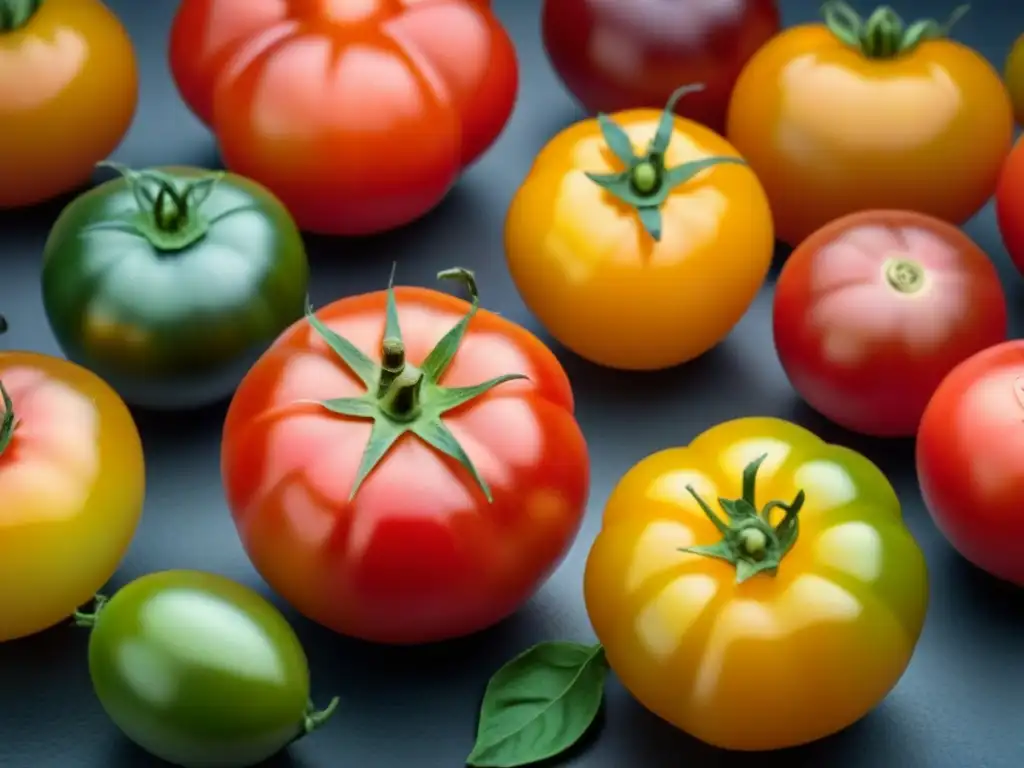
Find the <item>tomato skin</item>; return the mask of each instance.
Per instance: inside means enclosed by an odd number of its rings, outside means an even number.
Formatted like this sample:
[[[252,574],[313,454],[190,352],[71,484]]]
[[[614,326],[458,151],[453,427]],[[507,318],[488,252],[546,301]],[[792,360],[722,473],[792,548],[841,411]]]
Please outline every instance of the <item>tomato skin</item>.
[[[629,370],[652,370],[675,366],[703,354],[724,338],[752,303],[768,274],[774,246],[771,214],[764,191],[750,169],[736,163],[711,166],[692,181],[674,188],[662,209],[663,235],[657,243],[648,236],[634,210],[612,197],[586,177],[586,172],[609,173],[621,170],[607,149],[597,120],[584,120],[560,132],[539,154],[512,202],[504,226],[507,265],[523,301],[556,340],[577,354],[600,365]],[[669,167],[714,156],[737,157],[736,150],[708,127],[677,117],[665,159]],[[610,118],[624,129],[638,150],[650,143],[662,112],[641,108],[615,114]]]
[[[689,83],[703,83],[706,89],[680,102],[676,113],[723,132],[731,89],[749,57],[779,30],[780,18],[775,0],[712,1],[695,3],[663,3],[656,0],[544,0],[541,32],[548,57],[568,90],[590,112],[615,112],[638,107],[662,107],[676,88]],[[615,51],[629,51],[629,55],[614,56]]]
[[[131,41],[117,17],[99,0],[45,0],[24,26],[12,31],[0,31],[0,67],[4,73],[0,81],[0,123],[3,127],[3,140],[0,144],[0,210],[38,204],[88,182],[96,163],[110,155],[128,131],[136,109],[138,97],[137,63]]]
[[[109,717],[132,741],[162,760],[187,768],[247,768],[269,758],[302,733],[310,686],[307,659],[298,638],[281,614],[260,595],[221,576],[193,571],[165,571],[146,575],[121,588],[100,610],[91,629],[88,656],[90,674],[96,695]],[[159,671],[168,676],[162,686]]]
[[[899,500],[881,471],[863,456],[841,446],[828,445],[803,428],[774,418],[743,418],[712,427],[686,446],[657,452],[633,467],[620,481],[607,501],[601,530],[587,559],[584,594],[588,613],[611,667],[625,687],[648,709],[689,734],[716,747],[737,750],[767,750],[799,745],[827,736],[857,721],[885,697],[906,669],[922,629],[928,602],[928,580],[924,556],[902,522]],[[806,492],[797,541],[783,559],[775,575],[761,574],[738,584],[736,567],[722,560],[679,551],[686,546],[715,544],[721,537],[687,491],[688,484],[712,506],[716,498],[739,499],[743,469],[761,454],[767,454],[756,481],[758,503],[792,500],[800,488]],[[841,696],[822,696],[820,691],[843,691]]]
[[[17,424],[11,442],[0,456],[0,497],[3,501],[4,527],[0,542],[0,583],[18,587],[0,590],[0,642],[31,635],[66,620],[114,574],[128,547],[140,519],[145,489],[144,462],[140,437],[128,409],[111,388],[91,372],[59,358],[21,351],[0,353],[0,379],[11,398]]]
[[[1024,125],[1024,33],[1016,38],[1004,66],[1004,80],[1011,98],[1015,120],[1018,125]]]
[[[897,58],[876,61],[842,42],[823,24],[811,24],[786,29],[753,55],[738,80],[730,104],[726,135],[762,180],[771,202],[778,238],[793,246],[833,219],[861,210],[892,209],[922,212],[961,225],[977,212],[994,192],[1002,162],[1011,146],[1013,122],[1010,100],[997,72],[979,53],[948,39],[928,40]],[[950,177],[946,157],[958,157],[956,177]]]
[[[1004,163],[995,197],[995,209],[997,222],[1002,240],[1017,270],[1024,276],[1024,143],[1018,140]]]
[[[523,328],[482,309],[469,324],[465,339],[443,379],[444,386],[469,386],[509,372],[525,374],[529,379],[509,382],[444,417],[444,422],[463,446],[490,487],[494,500],[490,504],[463,468],[410,434],[402,436],[349,500],[371,425],[329,412],[315,401],[362,395],[364,386],[337,360],[307,322],[299,322],[278,339],[240,384],[226,416],[222,446],[222,470],[228,503],[247,554],[264,579],[303,615],[337,632],[376,642],[403,644],[435,641],[474,633],[509,616],[538,589],[572,544],[584,514],[589,482],[589,462],[585,440],[573,416],[573,397],[568,378],[551,351]],[[398,287],[395,294],[409,362],[419,366],[429,350],[470,308],[463,300],[426,288]],[[339,300],[317,311],[317,318],[375,360],[379,360],[387,292],[376,292]]]
[[[339,235],[369,235],[405,224],[435,208],[467,165],[476,160],[497,138],[511,114],[518,90],[517,60],[511,40],[487,3],[464,0],[430,0],[384,4],[309,4],[298,0],[183,0],[172,28],[170,55],[172,73],[184,100],[217,136],[226,166],[263,184],[280,197],[305,231]]]
[[[916,464],[922,495],[935,523],[953,547],[967,560],[998,578],[1024,586],[1024,563],[1019,542],[1024,535],[1024,521],[1019,513],[1020,499],[1024,489],[1024,468],[1019,461],[1024,445],[1020,427],[1024,417],[1024,341],[1014,339],[980,352],[956,366],[937,389],[922,418],[916,445]]]
[[[775,285],[773,317],[776,352],[793,387],[813,408],[846,429],[874,436],[913,436],[929,399],[946,374],[962,360],[1007,338],[1007,308],[998,273],[986,254],[957,227],[922,214],[896,211],[865,211],[837,219],[810,236],[789,257]],[[921,279],[901,290],[887,279],[887,268],[898,268],[899,259],[909,259],[904,277]]]

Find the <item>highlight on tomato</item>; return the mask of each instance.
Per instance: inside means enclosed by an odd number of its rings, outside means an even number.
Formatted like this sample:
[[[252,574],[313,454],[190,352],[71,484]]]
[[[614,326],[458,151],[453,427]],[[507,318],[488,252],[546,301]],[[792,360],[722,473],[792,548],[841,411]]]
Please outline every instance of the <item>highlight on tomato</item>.
[[[84,193],[66,207],[51,230],[44,249],[42,273],[43,304],[52,330],[67,357],[98,373],[130,403],[156,409],[192,408],[228,398],[254,361],[284,329],[303,316],[309,272],[302,236],[284,206],[267,189],[234,174],[184,167],[155,168],[138,171],[110,163],[119,176]]]
[[[641,704],[682,731],[718,748],[747,751],[780,749],[819,740],[856,722],[881,702],[906,670],[923,628],[928,601],[928,576],[923,554],[903,522],[899,499],[883,473],[865,457],[845,447],[827,444],[806,429],[783,420],[757,417],[732,420],[707,429],[687,446],[656,452],[630,469],[613,490],[585,567],[584,595],[598,644],[546,643],[534,647],[496,672],[485,693],[476,745],[468,763],[477,766],[519,766],[557,755],[577,741],[597,715],[608,669]]]
[[[678,88],[663,110],[639,109],[584,120],[559,133],[539,154],[509,207],[505,227],[506,259],[514,282],[525,304],[558,342],[589,361],[613,368],[639,370],[661,369],[684,363],[708,351],[726,336],[753,302],[768,273],[774,249],[772,219],[763,187],[733,147],[709,128],[674,115],[676,101],[703,88],[696,85]]]
[[[1007,305],[997,271],[985,253],[956,226],[923,214],[903,211],[864,211],[838,219],[813,233],[790,256],[776,281],[773,312],[774,340],[779,359],[794,389],[811,407],[846,429],[874,436],[913,436],[930,398],[947,373],[976,352],[1007,339]]]
[[[87,183],[97,162],[111,155],[131,126],[138,100],[138,77],[135,53],[125,28],[101,0],[0,0],[0,57],[3,73],[0,82],[0,210],[39,204]]]
[[[1002,170],[995,196],[995,205],[996,219],[1003,243],[1018,271],[1024,276],[1024,142],[1018,140],[1007,158]]]
[[[923,499],[938,529],[960,555],[977,567],[1002,580],[1024,587],[1024,521],[1020,513],[1020,501],[1024,486],[1024,467],[1020,459],[1024,444],[1020,431],[1024,420],[1024,340],[1011,340],[982,351],[958,365],[937,388],[922,418],[916,444],[916,467]]]
[[[292,743],[318,729],[330,718],[339,703],[336,697],[321,711],[311,703],[308,663],[301,644],[287,621],[267,600],[248,588],[215,574],[178,570],[146,574],[123,587],[110,598],[97,594],[92,610],[75,612],[76,624],[90,628],[88,652],[89,671],[97,698],[112,721],[135,743],[161,760],[186,768],[246,768],[260,764]],[[155,672],[173,673],[173,684],[154,688]]]
[[[829,0],[823,5],[824,23],[799,25],[782,31],[751,58],[738,79],[730,103],[726,135],[762,181],[770,199],[778,238],[793,247],[830,221],[860,210],[888,209],[917,211],[960,225],[974,215],[994,193],[1001,165],[1011,146],[1013,127],[1012,106],[999,74],[981,54],[947,36],[967,7],[958,8],[944,24],[930,19],[907,24],[888,6],[881,6],[864,20],[844,2]]]
[[[581,524],[588,492],[589,462],[586,443],[574,416],[573,394],[567,376],[553,353],[525,329],[480,307],[473,273],[456,268],[438,275],[467,285],[472,302],[422,287],[399,287],[338,300],[288,329],[254,366],[239,386],[225,419],[222,448],[222,472],[230,510],[247,553],[266,582],[305,616],[339,633],[378,642],[408,645],[468,635],[503,620],[534,594],[567,552]]]
[[[111,578],[126,553],[141,517],[145,485],[144,462],[140,437],[128,408],[109,386],[91,372],[63,359],[25,351],[0,351],[0,498],[3,509],[3,534],[0,538],[0,584],[18,586],[0,590],[0,642],[32,635],[70,618],[74,612]]]
[[[407,224],[437,207],[463,171],[492,145],[512,114],[518,88],[518,66],[512,41],[486,0],[434,0],[400,3],[359,2],[305,3],[276,0],[182,0],[171,29],[170,60],[171,74],[185,103],[216,135],[225,166],[268,187],[283,201],[304,231],[335,235],[368,235]]]
[[[780,30],[780,16],[775,0],[736,0],[732,2],[661,3],[630,0],[545,0],[542,15],[542,40],[550,62],[570,93],[590,112],[615,112],[636,107],[662,107],[680,83],[703,82],[705,90],[677,103],[677,113],[723,133],[730,94],[743,67],[757,49]],[[620,51],[628,51],[630,55],[616,55]]]

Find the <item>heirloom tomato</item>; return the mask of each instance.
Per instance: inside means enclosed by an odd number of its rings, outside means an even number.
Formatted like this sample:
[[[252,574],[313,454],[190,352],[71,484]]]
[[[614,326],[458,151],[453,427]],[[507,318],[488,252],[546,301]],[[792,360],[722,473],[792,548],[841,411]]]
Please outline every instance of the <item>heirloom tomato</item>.
[[[753,55],[738,79],[730,104],[726,135],[755,171],[767,190],[779,239],[794,246],[829,221],[860,210],[883,209],[914,210],[960,225],[976,213],[994,192],[1000,168],[1012,141],[1013,121],[1010,100],[997,71],[979,53],[946,37],[962,8],[944,25],[931,20],[905,25],[890,7],[882,6],[864,21],[843,2],[827,1],[824,7],[825,24],[800,25],[783,31]]]
[[[405,224],[435,208],[466,167],[494,143],[512,112],[519,83],[513,43],[485,0],[370,0],[334,2],[299,0],[182,0],[171,31],[170,68],[183,100],[216,134],[226,166],[267,186],[283,200],[303,229],[324,234],[351,235],[369,234]]]
[[[586,444],[573,415],[574,401],[568,378],[552,353],[524,328],[480,309],[471,272],[455,269],[439,275],[468,283],[473,304],[427,288],[403,287],[338,300],[285,332],[244,378],[228,410],[223,435],[222,470],[229,505],[246,551],[265,580],[304,615],[342,634],[395,644],[441,640],[478,631],[508,616],[530,597],[566,553],[581,523],[590,478]]]
[[[723,132],[730,93],[742,68],[753,53],[779,30],[780,20],[775,0],[701,0],[697,2],[664,2],[660,0],[544,0],[542,24],[543,42],[551,63],[569,91],[591,112],[615,112],[635,107],[662,107],[680,83],[703,82],[706,90],[677,104],[678,114]]]
[[[1003,242],[1017,270],[1024,275],[1024,142],[1018,140],[1006,160],[1000,178],[995,197],[995,208],[997,221]]]
[[[138,96],[138,80],[135,54],[128,35],[114,14],[99,0],[0,0],[0,199],[0,210],[43,202],[87,182],[97,162],[108,156],[119,145],[134,117]]]
[[[773,316],[775,346],[784,369],[795,390],[818,412],[847,429],[875,436],[913,436],[929,399],[945,375],[958,363],[982,349],[1005,340],[1007,332],[1007,308],[997,271],[984,252],[956,226],[920,213],[893,211],[865,211],[840,218],[812,234],[789,257],[776,283]]]
[[[683,363],[707,351],[725,337],[751,304],[767,275],[774,249],[771,213],[762,186],[732,146],[705,126],[674,116],[675,101],[702,86],[678,88],[663,111],[640,109],[584,120],[561,132],[541,151],[508,210],[505,228],[506,255],[511,275],[526,305],[559,342],[591,362],[620,369],[660,369]]]
[[[1024,341],[1014,339],[980,352],[958,365],[939,385],[922,418],[916,444],[917,472],[924,501],[940,531],[964,558],[996,577],[1024,587],[1024,518],[1020,503],[1024,488],[1024,433]]]
[[[1015,119],[1018,125],[1024,125],[1024,33],[1015,40],[1005,64],[1004,79],[1012,102]]]
[[[307,291],[308,267],[301,235],[283,205],[259,185],[236,175],[179,167],[135,171],[115,165],[121,176],[81,195],[64,209],[51,231],[45,247],[42,272],[43,303],[52,329],[66,356],[103,376],[131,403],[161,409],[202,405],[229,396],[250,366],[282,330],[302,316]]]
[[[188,768],[246,768],[260,764],[298,738],[320,727],[331,715],[339,702],[335,699],[321,712],[311,705],[308,663],[298,638],[282,615],[259,594],[224,577],[195,571],[163,571],[138,578],[108,598],[97,595],[93,612],[76,612],[77,624],[91,628],[87,659],[95,693],[110,718],[132,741],[164,761]]]
[[[112,389],[91,372],[62,359],[29,352],[0,352],[0,503],[4,512],[0,545],[0,623],[0,642],[42,631],[66,619],[113,575],[130,543],[140,518],[144,494],[144,466],[141,440],[127,407]]]

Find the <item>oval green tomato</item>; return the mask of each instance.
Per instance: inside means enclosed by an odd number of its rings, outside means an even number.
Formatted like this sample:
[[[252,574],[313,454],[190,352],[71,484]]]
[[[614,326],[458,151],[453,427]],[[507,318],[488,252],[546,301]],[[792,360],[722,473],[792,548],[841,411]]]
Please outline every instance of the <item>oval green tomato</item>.
[[[314,712],[309,701],[309,673],[304,649],[288,623],[270,603],[253,591],[221,576],[182,570],[149,574],[129,583],[108,600],[98,597],[96,613],[75,615],[80,624],[92,627],[88,652],[89,669],[95,693],[110,718],[130,739],[160,759],[185,768],[243,768],[257,764],[327,720],[337,703],[335,699],[323,712]]]
[[[228,397],[253,362],[284,329],[303,315],[306,300],[309,269],[302,238],[287,210],[271,193],[255,183],[235,174],[183,167],[168,167],[137,172],[115,165],[121,175],[79,196],[64,209],[51,231],[45,247],[42,280],[44,306],[54,334],[67,357],[101,375],[130,403],[152,408],[188,408]]]

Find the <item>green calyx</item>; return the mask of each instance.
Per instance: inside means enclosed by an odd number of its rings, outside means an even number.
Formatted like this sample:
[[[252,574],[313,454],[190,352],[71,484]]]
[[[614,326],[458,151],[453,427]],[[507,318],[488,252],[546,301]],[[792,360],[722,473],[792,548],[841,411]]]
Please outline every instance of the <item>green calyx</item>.
[[[217,172],[186,181],[154,169],[138,171],[116,163],[102,162],[98,166],[111,168],[119,173],[128,185],[138,207],[138,214],[132,222],[113,222],[109,225],[94,225],[94,227],[127,229],[145,238],[157,250],[167,252],[181,251],[203,238],[209,229],[210,221],[202,214],[201,207],[210,196],[224,173]]]
[[[706,169],[722,163],[746,164],[740,157],[710,157],[685,163],[671,168],[666,167],[665,155],[671,141],[674,125],[676,104],[684,95],[704,90],[702,83],[680,87],[672,94],[663,112],[655,135],[642,155],[637,155],[628,134],[606,114],[598,114],[597,119],[607,146],[625,168],[621,172],[606,174],[586,172],[587,177],[623,202],[633,207],[646,231],[656,241],[660,241],[662,234],[661,208],[673,189],[687,182]]]
[[[967,4],[956,8],[944,24],[932,19],[918,20],[908,26],[890,6],[880,6],[865,20],[846,3],[841,0],[828,0],[821,6],[825,24],[840,41],[859,50],[869,59],[889,59],[908,53],[925,41],[947,37],[953,26],[970,10]]]
[[[3,409],[2,417],[0,417],[0,457],[6,451],[12,440],[19,423],[16,417],[11,397],[1,381],[0,384],[0,401],[2,401]]]
[[[325,400],[320,405],[334,413],[372,421],[373,425],[349,498],[354,498],[360,486],[401,436],[412,433],[439,452],[457,461],[471,475],[489,502],[493,500],[490,489],[463,448],[445,424],[442,418],[447,412],[474,400],[502,383],[528,377],[515,373],[506,374],[473,386],[461,387],[443,387],[439,382],[456,354],[470,322],[479,309],[479,296],[473,272],[456,267],[438,273],[438,279],[455,280],[465,285],[471,296],[471,306],[466,315],[444,335],[418,367],[406,360],[393,285],[389,283],[380,364],[374,362],[350,342],[329,329],[315,316],[311,307],[307,306],[306,315],[308,322],[329,347],[367,388],[362,396]]]
[[[42,4],[43,0],[0,0],[0,34],[19,30],[29,22]]]
[[[76,626],[87,628],[94,627],[102,610],[109,601],[109,598],[101,594],[96,594],[93,599],[92,611],[75,611],[73,615],[73,621]]]
[[[798,514],[805,501],[804,491],[800,490],[790,504],[779,501],[770,501],[759,511],[756,505],[755,490],[757,472],[766,458],[766,453],[746,466],[743,473],[742,498],[733,500],[719,498],[719,504],[726,513],[728,520],[722,520],[690,485],[687,489],[709,519],[722,535],[722,539],[716,544],[683,548],[681,551],[724,560],[736,568],[738,584],[760,573],[775,575],[782,560],[796,542],[799,530]],[[785,514],[777,525],[772,524],[772,514],[777,510],[782,510]]]

